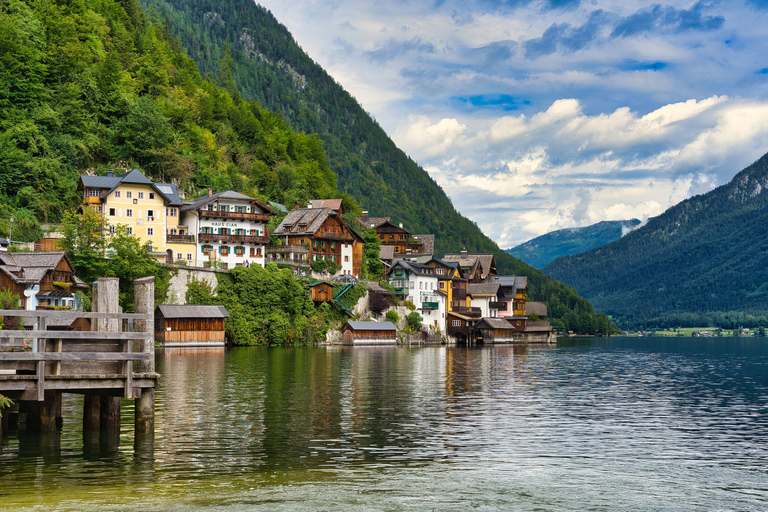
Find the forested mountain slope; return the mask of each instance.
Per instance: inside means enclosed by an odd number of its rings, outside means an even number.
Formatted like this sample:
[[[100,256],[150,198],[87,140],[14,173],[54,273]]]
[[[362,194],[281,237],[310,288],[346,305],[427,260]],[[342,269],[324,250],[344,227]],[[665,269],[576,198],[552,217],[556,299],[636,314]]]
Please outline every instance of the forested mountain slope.
[[[768,154],[735,176],[731,182],[702,195],[685,200],[631,233],[612,243],[577,255],[559,258],[543,269],[546,273],[573,286],[598,307],[631,326],[699,325],[703,322],[711,322],[726,328],[751,325],[768,325],[768,238],[765,233],[768,222]]]
[[[597,322],[592,306],[577,295],[573,289],[549,278],[534,268],[506,254],[473,223],[458,213],[444,192],[425,171],[399,149],[380,127],[345,90],[298,46],[287,29],[276,20],[269,11],[249,0],[141,0],[151,18],[166,25],[178,38],[204,74],[217,77],[231,76],[239,94],[246,99],[256,100],[270,110],[282,113],[295,129],[317,134],[323,142],[330,168],[336,173],[339,190],[353,195],[372,215],[389,216],[396,222],[402,222],[414,233],[435,233],[437,254],[466,249],[471,252],[493,252],[496,256],[498,272],[528,276],[533,299],[548,302],[551,316],[564,320],[565,327],[576,330]]]
[[[603,221],[589,226],[557,230],[535,238],[505,251],[538,269],[543,267],[559,257],[577,254],[606,244],[616,240],[639,225],[640,221],[636,219],[624,221]]]

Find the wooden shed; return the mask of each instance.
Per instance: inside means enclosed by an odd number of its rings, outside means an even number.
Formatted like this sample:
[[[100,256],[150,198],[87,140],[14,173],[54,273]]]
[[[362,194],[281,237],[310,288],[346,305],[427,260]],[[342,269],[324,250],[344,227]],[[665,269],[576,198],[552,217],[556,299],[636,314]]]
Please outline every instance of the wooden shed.
[[[397,327],[391,322],[378,322],[348,321],[342,329],[342,343],[345,345],[392,345],[396,344],[396,337]]]
[[[515,327],[506,320],[501,318],[483,318],[473,326],[477,332],[477,341],[486,344],[491,344],[512,343],[519,340],[520,335],[516,333]]]
[[[159,305],[155,312],[155,338],[157,342],[162,343],[167,347],[192,347],[225,346],[225,319],[230,316],[224,306],[214,305]]]
[[[308,285],[310,292],[310,298],[315,302],[329,302],[333,300],[333,285],[323,281],[317,281]]]

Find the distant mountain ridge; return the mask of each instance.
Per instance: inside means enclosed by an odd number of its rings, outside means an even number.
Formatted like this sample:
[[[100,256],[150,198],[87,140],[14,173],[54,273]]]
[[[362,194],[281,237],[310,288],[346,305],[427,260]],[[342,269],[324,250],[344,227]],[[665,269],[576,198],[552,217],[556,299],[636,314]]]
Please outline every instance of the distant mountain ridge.
[[[702,195],[692,197],[672,207],[640,228],[614,242],[577,255],[560,258],[543,268],[544,272],[573,286],[597,307],[612,315],[626,326],[681,325],[709,320],[728,328],[768,322],[768,237],[765,230],[768,225],[768,154],[737,174],[730,182]]]
[[[559,257],[577,254],[606,244],[618,239],[640,225],[641,221],[637,219],[618,221],[603,221],[589,226],[561,229],[547,233],[512,248],[506,250],[506,252],[536,268],[540,269]]]

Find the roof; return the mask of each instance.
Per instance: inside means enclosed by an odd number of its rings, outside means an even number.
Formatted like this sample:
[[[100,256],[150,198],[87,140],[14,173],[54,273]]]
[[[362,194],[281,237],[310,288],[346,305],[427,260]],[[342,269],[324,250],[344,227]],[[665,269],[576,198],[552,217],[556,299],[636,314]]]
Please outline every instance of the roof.
[[[227,318],[230,316],[224,306],[216,305],[160,305],[156,308],[164,318]]]
[[[528,315],[536,314],[540,317],[544,317],[548,315],[547,305],[541,302],[526,302],[526,311]]]
[[[485,295],[488,296],[496,296],[500,288],[499,284],[487,283],[481,283],[479,284],[468,284],[466,290],[468,294],[475,296]]]
[[[268,200],[267,205],[275,211],[279,211],[283,213],[287,213],[288,209],[283,205],[279,203],[269,201]]]
[[[396,246],[390,245],[381,245],[379,251],[379,260],[392,260],[395,255],[394,251]]]
[[[552,326],[551,326],[550,322],[544,321],[528,321],[525,327],[524,332],[548,332],[552,330]]]
[[[439,277],[436,273],[434,268],[426,264],[418,263],[410,261],[404,260],[398,260],[392,265],[394,269],[394,267],[399,265],[403,268],[408,272],[416,275],[420,275],[425,276],[438,278]]]
[[[478,322],[473,326],[476,328],[482,328],[483,323],[484,324],[493,329],[498,329],[513,330],[514,328],[508,321],[502,318],[485,317]]]
[[[480,253],[474,254],[462,252],[458,254],[448,254],[444,255],[443,260],[448,261],[458,261],[462,267],[469,268],[473,267],[475,264],[479,264],[482,274],[486,276],[490,275],[492,270],[495,270],[493,254],[487,253]]]
[[[380,322],[351,321],[350,321],[346,323],[354,330],[363,330],[386,331],[396,331],[397,327],[393,323],[388,321]]]
[[[366,229],[375,228],[387,222],[390,222],[390,217],[362,217],[357,219],[357,222],[362,225]]]
[[[154,189],[172,206],[181,206],[182,202],[175,185],[171,183],[154,183],[145,176],[138,169],[134,169],[121,175],[113,176],[92,176],[84,175],[80,176],[80,183],[77,189],[88,188],[108,189],[101,196],[102,200],[104,198],[122,184],[134,184],[147,185]]]
[[[527,289],[527,277],[523,276],[491,276],[490,282],[498,284],[505,287],[514,287],[518,289]]]
[[[343,199],[320,199],[318,200],[309,200],[309,208],[329,208],[334,211],[339,212],[342,208]]]
[[[342,225],[347,227],[348,234],[362,243],[362,237],[353,230],[349,228],[338,213],[329,208],[308,208],[306,209],[294,209],[289,212],[277,227],[272,234],[280,236],[289,235],[296,235],[315,236],[325,221],[330,217],[335,217]]]
[[[324,281],[316,281],[314,282],[309,284],[308,287],[314,287],[320,285],[325,285],[333,287],[333,285]]]
[[[185,204],[181,211],[188,211],[197,210],[215,201],[222,200],[247,201],[255,204],[268,213],[274,213],[272,209],[253,198],[231,190],[226,190],[208,195],[202,196],[189,203],[185,203]]]

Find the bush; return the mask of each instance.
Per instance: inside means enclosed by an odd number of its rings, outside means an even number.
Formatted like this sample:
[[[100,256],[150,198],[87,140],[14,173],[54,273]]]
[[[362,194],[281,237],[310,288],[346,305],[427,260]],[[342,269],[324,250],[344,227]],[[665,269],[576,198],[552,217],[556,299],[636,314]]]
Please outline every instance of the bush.
[[[373,312],[378,315],[387,310],[390,306],[389,299],[386,292],[380,291],[371,291],[369,295],[369,309]]]
[[[391,322],[396,325],[398,324],[399,320],[399,316],[397,312],[393,310],[390,310],[386,312],[386,320]]]
[[[416,312],[414,311],[406,316],[406,323],[408,330],[412,333],[418,332],[422,326],[422,317]]]
[[[405,299],[404,304],[410,311],[415,311],[416,307],[411,301]]]

